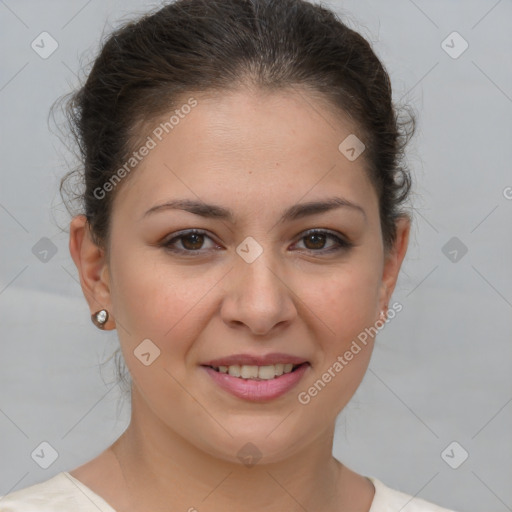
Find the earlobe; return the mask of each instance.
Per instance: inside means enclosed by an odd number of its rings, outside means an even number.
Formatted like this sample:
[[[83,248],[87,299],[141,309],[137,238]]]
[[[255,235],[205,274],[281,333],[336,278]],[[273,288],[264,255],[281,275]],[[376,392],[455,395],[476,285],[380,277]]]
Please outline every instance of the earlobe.
[[[84,214],[73,217],[70,226],[70,232],[69,247],[70,253],[79,273],[81,287],[90,309],[91,315],[103,309],[109,311],[109,319],[104,327],[105,329],[114,328],[111,311],[112,313],[107,263],[104,250],[96,245],[92,239],[90,231],[90,227]]]
[[[380,310],[387,311],[388,304],[396,284],[401,266],[406,254],[408,246],[411,223],[409,217],[400,217],[396,222],[396,236],[394,244],[386,256],[383,269],[381,295],[379,302]]]

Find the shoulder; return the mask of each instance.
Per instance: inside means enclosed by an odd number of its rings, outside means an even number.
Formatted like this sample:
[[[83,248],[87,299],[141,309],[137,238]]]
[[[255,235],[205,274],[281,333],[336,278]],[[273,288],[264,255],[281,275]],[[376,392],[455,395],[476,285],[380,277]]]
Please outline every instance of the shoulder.
[[[450,509],[444,508],[438,505],[391,488],[386,485],[381,481],[376,478],[367,476],[368,479],[374,484],[375,490],[375,495],[369,512],[456,512]]]
[[[68,512],[72,510],[76,512],[115,512],[105,501],[66,472],[62,472],[47,480],[15,491],[0,497],[0,512]]]

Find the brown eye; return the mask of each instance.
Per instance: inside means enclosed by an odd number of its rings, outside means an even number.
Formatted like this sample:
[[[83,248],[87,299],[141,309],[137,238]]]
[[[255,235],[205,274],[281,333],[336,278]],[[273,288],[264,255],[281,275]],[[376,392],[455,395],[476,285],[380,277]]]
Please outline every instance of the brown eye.
[[[354,246],[352,243],[331,232],[324,230],[317,229],[311,230],[303,235],[300,241],[305,241],[305,248],[308,252],[323,254],[346,250]],[[193,256],[212,248],[204,248],[205,241],[209,240],[213,243],[213,239],[202,230],[194,229],[185,231],[160,244],[167,250],[179,254]],[[329,239],[336,242],[326,248],[326,243]],[[181,248],[177,246],[178,242],[181,244]]]
[[[327,253],[338,251],[351,248],[353,244],[331,232],[323,230],[311,230],[304,235],[300,240],[308,241],[304,244],[307,250],[312,252]],[[335,244],[325,249],[326,240],[328,239],[334,240]]]
[[[182,240],[182,245],[188,250],[196,250],[200,249],[204,242],[204,234],[192,233],[190,234],[179,238]]]
[[[323,249],[327,238],[325,234],[319,233],[314,233],[304,237],[304,241],[305,240],[312,242],[309,246],[306,242],[305,246],[306,245],[308,249]]]
[[[165,241],[161,244],[165,249],[175,253],[186,254],[188,253],[192,255],[202,250],[206,240],[214,241],[203,231],[195,229],[183,232],[177,236]],[[179,241],[181,244],[182,248],[175,246]]]

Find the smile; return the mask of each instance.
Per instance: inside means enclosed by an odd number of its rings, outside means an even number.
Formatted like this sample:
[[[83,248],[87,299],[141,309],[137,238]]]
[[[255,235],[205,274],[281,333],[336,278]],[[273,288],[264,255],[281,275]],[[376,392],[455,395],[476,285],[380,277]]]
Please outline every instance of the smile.
[[[305,362],[301,364],[281,363],[260,366],[252,365],[245,365],[215,366],[209,365],[201,366],[219,388],[241,399],[253,401],[268,401],[283,396],[298,384],[310,367],[309,363]]]
[[[210,366],[212,368],[220,373],[227,374],[234,377],[245,379],[266,380],[270,380],[285,374],[290,373],[299,367],[300,365],[294,365],[290,363],[280,363],[276,364],[260,366],[254,365],[241,365],[219,366],[218,367]]]

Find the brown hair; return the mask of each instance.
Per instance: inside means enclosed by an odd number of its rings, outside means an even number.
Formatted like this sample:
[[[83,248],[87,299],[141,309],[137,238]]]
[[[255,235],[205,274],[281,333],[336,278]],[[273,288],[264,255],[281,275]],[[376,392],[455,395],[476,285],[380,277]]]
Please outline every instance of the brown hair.
[[[178,107],[183,97],[195,92],[217,92],[252,87],[270,91],[288,87],[299,86],[325,101],[336,112],[342,112],[352,119],[366,147],[363,156],[368,174],[378,194],[383,241],[386,249],[390,248],[396,237],[395,220],[401,216],[410,216],[401,206],[408,196],[411,186],[410,174],[402,162],[404,148],[415,130],[415,117],[406,106],[408,117],[402,120],[393,101],[389,76],[366,39],[343,23],[339,16],[324,7],[301,0],[178,0],[119,27],[104,42],[83,86],[72,95],[66,106],[70,129],[76,140],[82,164],[61,179],[60,191],[66,205],[63,192],[74,194],[87,218],[96,242],[108,252],[109,228],[113,200],[120,185],[100,199],[94,191],[102,187],[128,159],[141,140],[143,129],[166,113]],[[79,192],[66,190],[67,180],[76,173],[82,185]]]

